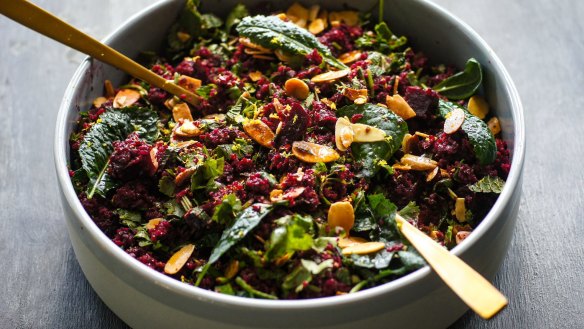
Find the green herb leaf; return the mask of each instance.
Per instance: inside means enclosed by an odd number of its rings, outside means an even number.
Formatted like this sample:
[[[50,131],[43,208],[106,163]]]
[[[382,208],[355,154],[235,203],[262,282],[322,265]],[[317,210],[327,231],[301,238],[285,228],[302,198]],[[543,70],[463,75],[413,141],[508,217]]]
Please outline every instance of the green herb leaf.
[[[369,68],[374,76],[378,76],[390,73],[391,71],[391,63],[388,57],[381,53],[376,51],[367,52],[369,53],[367,58],[370,63]]]
[[[310,272],[314,275],[317,275],[326,269],[331,268],[333,267],[333,263],[334,263],[333,259],[328,259],[317,264],[316,262],[309,260],[301,259],[301,265]]]
[[[311,249],[313,245],[313,219],[309,216],[303,216],[296,214],[295,215],[282,217],[276,221],[280,226],[273,230],[267,245],[266,256],[267,260],[273,260],[289,252],[300,251]]]
[[[176,186],[174,180],[171,176],[164,176],[159,180],[158,187],[160,192],[169,197],[174,197],[175,193],[174,191],[175,191]]]
[[[86,135],[80,147],[79,152],[81,158],[82,166],[86,173],[89,180],[87,191],[88,198],[92,198],[95,193],[105,197],[106,193],[118,185],[107,173],[107,168],[109,164],[109,158],[113,150],[112,142],[126,139],[129,134],[136,131],[140,137],[151,143],[157,139],[159,133],[157,125],[158,117],[155,111],[150,108],[130,107],[121,109],[111,109],[101,115],[100,120],[92,126]]]
[[[315,49],[319,52],[325,62],[334,67],[341,69],[348,68],[332,55],[330,50],[308,31],[297,26],[290,22],[285,22],[274,16],[265,16],[260,15],[256,16],[243,18],[236,29],[239,34],[248,38],[253,42],[269,49],[279,49],[292,54],[306,55],[310,53]]]
[[[417,220],[420,210],[418,206],[416,205],[415,201],[410,201],[405,207],[400,210],[399,209],[399,213],[404,219],[409,220]]]
[[[191,177],[191,190],[193,191],[202,189],[207,190],[213,190],[216,188],[215,183],[215,179],[223,174],[224,166],[224,158],[221,157],[217,159],[211,158],[206,159],[202,164],[196,166],[196,171]]]
[[[378,164],[380,160],[388,160],[401,146],[401,142],[408,131],[407,124],[403,119],[384,107],[368,103],[361,105],[349,105],[338,109],[336,113],[338,117],[346,117],[350,118],[356,114],[360,114],[364,116],[357,121],[380,129],[386,133],[387,137],[385,141],[366,143],[354,143],[351,145],[352,153],[356,161],[361,163],[363,168],[360,174],[365,177],[369,178],[375,175],[379,169]]]
[[[242,207],[241,201],[237,198],[235,194],[232,193],[225,196],[220,205],[216,206],[212,217],[213,220],[222,224],[230,224],[238,213],[241,211]]]
[[[477,158],[480,164],[485,165],[491,163],[495,160],[497,151],[495,139],[486,123],[463,108],[465,115],[465,119],[461,127],[462,129],[467,135]],[[451,102],[440,100],[438,109],[441,116],[445,118],[447,114],[459,106]]]
[[[227,229],[223,231],[222,236],[212,252],[207,263],[199,275],[199,276],[195,285],[198,286],[206,273],[209,267],[214,263],[235,244],[240,241],[253,229],[259,224],[262,219],[272,211],[272,207],[265,204],[254,204],[244,210],[237,216],[233,225]]]
[[[480,64],[476,59],[472,58],[466,62],[464,71],[458,73],[444,80],[432,88],[442,95],[452,100],[458,100],[465,99],[473,95],[479,87],[482,81],[482,69]]]
[[[233,8],[226,18],[225,29],[225,33],[230,33],[232,27],[240,23],[242,18],[249,16],[249,13],[245,5],[244,5],[240,3],[233,7]]]
[[[499,177],[495,176],[486,176],[474,184],[469,186],[469,189],[474,192],[483,193],[495,193],[500,194],[504,187],[505,181]]]
[[[141,222],[142,218],[140,213],[138,212],[128,210],[119,208],[121,209],[119,209],[115,210],[115,212],[119,217],[119,218],[123,225],[124,225],[134,230],[137,226],[141,224]]]
[[[281,287],[286,291],[294,290],[297,293],[303,290],[305,283],[309,283],[312,279],[311,272],[304,267],[305,266],[300,265],[293,270],[290,274],[285,277]]]

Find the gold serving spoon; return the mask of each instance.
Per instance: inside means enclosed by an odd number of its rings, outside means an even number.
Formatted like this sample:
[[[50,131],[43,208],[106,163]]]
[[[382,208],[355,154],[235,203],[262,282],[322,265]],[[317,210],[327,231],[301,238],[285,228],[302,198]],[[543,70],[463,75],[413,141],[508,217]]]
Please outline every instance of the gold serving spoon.
[[[0,0],[0,13],[21,24],[31,29],[107,64],[111,65],[127,73],[133,77],[143,80],[174,95],[191,104],[196,105],[199,103],[199,97],[190,91],[185,89],[171,81],[169,81],[147,69],[124,55],[84,33],[41,8],[25,0]]]
[[[396,214],[396,220],[398,227],[402,233],[410,242],[445,283],[475,312],[484,319],[489,319],[495,315],[508,304],[506,297],[499,292],[495,287],[477,272],[459,258],[441,246],[398,214]]]

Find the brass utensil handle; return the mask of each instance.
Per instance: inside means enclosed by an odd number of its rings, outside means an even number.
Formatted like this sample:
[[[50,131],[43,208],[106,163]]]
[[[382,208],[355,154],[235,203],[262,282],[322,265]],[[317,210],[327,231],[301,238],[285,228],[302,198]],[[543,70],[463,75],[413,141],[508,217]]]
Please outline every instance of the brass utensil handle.
[[[169,81],[154,73],[122,54],[84,33],[55,16],[30,2],[23,0],[4,0],[0,2],[0,13],[21,24],[35,31],[92,57],[100,61],[111,65],[125,72],[134,77],[145,81],[157,87],[165,90],[192,104],[197,105],[200,99],[193,93]]]
[[[425,259],[433,269],[450,288],[475,312],[484,319],[488,319],[494,316],[508,304],[506,297],[499,292],[496,288],[481,275],[460,259],[441,246],[425,234],[412,225],[399,215],[396,215],[396,220],[402,233]]]

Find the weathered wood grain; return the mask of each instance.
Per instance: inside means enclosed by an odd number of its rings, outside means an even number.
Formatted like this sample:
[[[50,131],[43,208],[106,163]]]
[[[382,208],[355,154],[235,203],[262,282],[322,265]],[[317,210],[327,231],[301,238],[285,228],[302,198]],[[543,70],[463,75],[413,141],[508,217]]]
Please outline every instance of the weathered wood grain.
[[[579,0],[550,1],[544,0],[492,1],[470,0],[434,0],[470,24],[491,46],[503,61],[517,85],[524,104],[528,139],[522,202],[514,242],[494,283],[509,297],[510,306],[490,322],[468,313],[451,328],[584,328],[584,231],[582,219],[584,212],[584,175],[581,168],[584,157],[584,99],[582,89],[584,82],[584,3]],[[52,141],[57,108],[67,83],[83,56],[23,28],[0,16],[0,200],[0,257],[4,264],[0,282],[0,328],[127,328],[100,300],[81,273],[68,239],[59,200],[53,166]],[[98,38],[105,36],[127,17],[155,0],[113,1],[57,1],[39,0],[38,3]]]

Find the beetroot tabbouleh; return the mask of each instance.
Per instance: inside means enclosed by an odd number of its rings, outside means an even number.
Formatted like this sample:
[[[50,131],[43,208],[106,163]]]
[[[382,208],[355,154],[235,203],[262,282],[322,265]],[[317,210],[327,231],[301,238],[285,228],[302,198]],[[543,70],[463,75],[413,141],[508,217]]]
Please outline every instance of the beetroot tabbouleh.
[[[194,1],[189,1],[178,23],[169,31],[167,49],[160,55],[148,57],[150,70],[200,96],[196,105],[188,104],[162,90],[135,79],[113,92],[109,87],[80,118],[77,131],[71,136],[71,176],[81,202],[98,227],[118,246],[149,267],[189,284],[227,294],[256,298],[283,299],[312,298],[350,293],[389,282],[426,264],[398,231],[395,221],[396,212],[448,249],[458,244],[480,223],[500,193],[510,169],[510,155],[505,142],[497,137],[500,132],[498,120],[488,112],[486,101],[476,93],[482,78],[480,64],[471,58],[463,72],[443,65],[433,65],[423,53],[409,49],[406,38],[394,35],[385,23],[363,23],[355,11],[328,12],[295,4],[282,14],[250,16],[253,11],[239,4],[225,22],[213,15],[199,13]],[[462,76],[467,85],[451,83]]]

